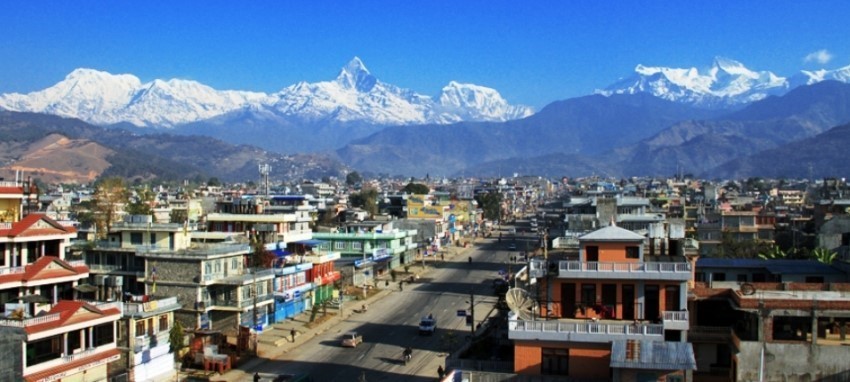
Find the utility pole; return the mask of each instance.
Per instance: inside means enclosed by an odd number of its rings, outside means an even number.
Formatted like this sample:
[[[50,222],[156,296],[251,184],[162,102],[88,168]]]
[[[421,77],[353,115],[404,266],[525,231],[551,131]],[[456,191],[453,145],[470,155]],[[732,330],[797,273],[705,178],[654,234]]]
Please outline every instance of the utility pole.
[[[475,330],[474,301],[474,290],[470,289],[470,313],[471,335],[470,339],[474,339],[475,335]]]

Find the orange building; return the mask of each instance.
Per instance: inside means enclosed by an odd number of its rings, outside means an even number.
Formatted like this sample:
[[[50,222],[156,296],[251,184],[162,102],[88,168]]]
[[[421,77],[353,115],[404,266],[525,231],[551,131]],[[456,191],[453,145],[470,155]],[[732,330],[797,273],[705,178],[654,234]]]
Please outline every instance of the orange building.
[[[692,347],[686,341],[689,322],[687,303],[688,281],[692,279],[691,265],[682,257],[664,255],[652,262],[644,258],[644,245],[646,238],[631,231],[612,225],[579,237],[579,261],[563,261],[545,267],[542,260],[532,260],[529,275],[537,286],[536,298],[540,307],[532,317],[514,316],[509,322],[509,336],[515,343],[514,371],[518,374],[567,376],[574,379],[608,381],[687,381],[695,365]]]

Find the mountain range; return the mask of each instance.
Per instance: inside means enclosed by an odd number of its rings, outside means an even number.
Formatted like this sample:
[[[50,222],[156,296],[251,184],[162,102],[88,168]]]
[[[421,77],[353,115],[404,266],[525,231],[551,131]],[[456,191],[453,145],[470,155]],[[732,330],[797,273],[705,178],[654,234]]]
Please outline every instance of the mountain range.
[[[799,86],[808,85],[827,80],[850,82],[850,65],[834,70],[802,71],[790,77],[783,77],[768,71],[752,71],[739,62],[728,58],[716,57],[709,69],[656,67],[637,65],[632,75],[620,80],[609,86],[596,92],[602,95],[648,93],[663,99],[709,108],[723,108],[736,107],[764,99],[772,95],[782,95]]]
[[[709,177],[721,175],[757,176],[760,155],[778,159],[770,169],[787,174],[801,174],[802,162],[786,163],[780,160],[794,155],[769,154],[794,150],[797,144],[817,138],[833,127],[850,123],[850,66],[836,70],[802,71],[788,79],[766,71],[756,72],[735,61],[718,57],[707,71],[638,66],[634,75],[592,95],[553,102],[532,115],[530,108],[509,105],[495,90],[451,81],[436,97],[424,96],[377,80],[356,57],[331,81],[295,84],[273,94],[216,90],[196,82],[179,80],[140,82],[136,77],[79,69],[53,87],[26,95],[8,94],[0,96],[0,107],[12,110],[31,109],[39,113],[73,115],[106,126],[101,132],[55,136],[43,142],[29,141],[26,146],[17,145],[4,159],[8,168],[16,163],[44,169],[33,161],[45,153],[45,148],[92,147],[87,139],[115,152],[95,158],[75,153],[79,161],[91,160],[89,174],[117,172],[110,163],[125,169],[136,167],[117,150],[158,158],[162,168],[142,171],[142,177],[155,176],[157,171],[181,168],[170,164],[191,165],[177,173],[199,174],[204,165],[215,166],[207,172],[226,179],[241,176],[253,177],[257,163],[285,163],[287,176],[334,175],[353,169],[366,173],[409,176],[500,175],[515,173],[558,176],[607,175],[611,176],[666,175],[683,172]],[[302,171],[294,153],[315,153],[303,158],[308,168]],[[240,158],[225,166],[230,159],[222,152]],[[32,122],[42,119],[25,113]],[[183,145],[190,149],[186,154],[179,152]],[[210,154],[204,145],[217,148]]]

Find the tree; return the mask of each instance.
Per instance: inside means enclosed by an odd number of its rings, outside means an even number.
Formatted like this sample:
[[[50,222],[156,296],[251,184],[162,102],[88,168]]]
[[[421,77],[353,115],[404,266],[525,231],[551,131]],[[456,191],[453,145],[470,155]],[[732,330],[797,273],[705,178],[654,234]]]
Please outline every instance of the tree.
[[[420,195],[426,195],[430,192],[430,188],[423,184],[416,183],[410,182],[404,187],[403,191],[409,194]]]
[[[131,215],[148,215],[153,216],[153,206],[156,195],[149,187],[140,187],[135,190],[136,198],[129,203],[126,208],[126,212]]]
[[[169,332],[169,345],[170,349],[175,355],[177,358],[178,353],[184,346],[184,329],[182,325],[179,321],[175,320],[173,325]]]
[[[126,187],[122,178],[113,177],[101,180],[95,187],[95,192],[93,196],[93,210],[98,238],[105,238],[112,226],[114,222],[118,217],[118,213],[121,211],[128,201],[128,193]]]
[[[377,205],[377,190],[373,188],[368,188],[370,189],[365,189],[358,193],[354,193],[350,195],[349,200],[352,206],[355,207],[361,208],[366,211],[371,215],[376,215],[378,210]]]
[[[769,251],[758,253],[758,257],[762,259],[767,260],[784,259],[788,257],[787,253],[779,248],[778,246],[773,246]]]
[[[484,218],[493,221],[499,220],[501,216],[501,209],[502,197],[500,193],[491,192],[475,195],[475,199],[479,206],[483,211]]]
[[[812,259],[814,259],[824,264],[830,265],[835,261],[837,257],[837,253],[825,248],[820,247],[813,250],[810,255]]]
[[[352,171],[352,172],[347,174],[346,177],[346,184],[350,186],[354,186],[362,181],[362,178],[360,174],[356,171]]]
[[[216,177],[211,177],[207,182],[207,186],[214,187],[222,186],[220,180]]]

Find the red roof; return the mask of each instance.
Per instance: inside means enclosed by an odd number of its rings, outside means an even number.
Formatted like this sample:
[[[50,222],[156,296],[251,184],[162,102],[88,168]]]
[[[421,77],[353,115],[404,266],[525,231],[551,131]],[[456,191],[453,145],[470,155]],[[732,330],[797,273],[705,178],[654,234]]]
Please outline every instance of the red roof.
[[[110,350],[88,357],[83,358],[78,360],[37,373],[25,377],[25,382],[37,382],[64,372],[88,365],[88,364],[100,361],[116,356],[120,356],[120,349],[110,349]]]
[[[108,316],[115,315],[120,317],[121,311],[117,308],[113,308],[102,310],[92,305],[82,301],[62,300],[55,304],[47,314],[59,313],[59,319],[35,325],[25,327],[25,331],[29,334],[31,334],[63,326],[92,320]]]
[[[0,187],[0,194],[20,194],[22,198],[24,190],[23,187]]]
[[[24,266],[24,273],[5,274],[0,276],[0,284],[8,282],[21,281],[29,281],[42,280],[52,278],[86,274],[90,271],[86,265],[76,266],[72,266],[64,260],[54,256],[41,256],[34,263]],[[50,269],[46,269],[50,265],[55,263],[61,267]]]
[[[46,215],[39,213],[34,214],[29,214],[19,221],[12,223],[11,229],[0,230],[0,236],[14,237],[59,234],[75,233],[76,229],[72,227],[67,227],[60,224]],[[39,221],[43,221],[51,227],[46,228],[42,227],[30,229]]]

